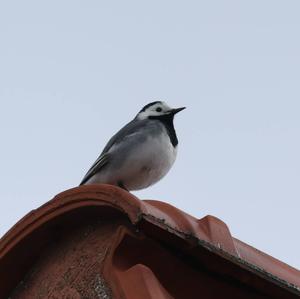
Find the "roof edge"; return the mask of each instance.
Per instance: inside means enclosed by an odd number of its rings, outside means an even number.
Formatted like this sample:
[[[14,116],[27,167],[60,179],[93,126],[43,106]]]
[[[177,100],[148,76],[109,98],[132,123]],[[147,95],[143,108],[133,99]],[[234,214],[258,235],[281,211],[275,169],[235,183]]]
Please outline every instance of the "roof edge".
[[[0,240],[0,259],[23,239],[42,225],[63,214],[78,208],[95,206],[109,206],[127,215],[133,224],[137,223],[140,219],[141,215],[141,201],[139,200],[133,195],[118,187],[109,185],[102,185],[100,189],[99,186],[83,186],[72,188],[57,195],[51,200],[37,209],[30,212],[18,221]]]

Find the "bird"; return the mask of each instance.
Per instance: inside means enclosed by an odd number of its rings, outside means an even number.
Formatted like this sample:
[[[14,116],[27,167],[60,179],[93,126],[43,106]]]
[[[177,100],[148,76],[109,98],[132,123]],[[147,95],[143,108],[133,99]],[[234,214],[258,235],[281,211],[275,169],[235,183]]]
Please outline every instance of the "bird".
[[[177,154],[178,140],[173,122],[175,114],[185,109],[187,107],[176,108],[172,108],[162,101],[154,101],[144,106],[133,119],[127,124],[110,139],[104,148],[102,152],[83,178],[80,185],[101,184],[107,184],[119,186],[127,191],[132,191],[146,188],[154,184],[164,177],[173,165]]]

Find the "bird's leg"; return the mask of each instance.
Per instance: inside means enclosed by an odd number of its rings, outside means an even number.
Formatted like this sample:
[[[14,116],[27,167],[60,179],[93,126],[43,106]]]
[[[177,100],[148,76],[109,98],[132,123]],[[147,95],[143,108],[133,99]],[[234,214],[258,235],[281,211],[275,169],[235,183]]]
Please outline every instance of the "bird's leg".
[[[129,191],[124,185],[122,181],[119,181],[118,184],[119,187],[127,191],[128,193]]]

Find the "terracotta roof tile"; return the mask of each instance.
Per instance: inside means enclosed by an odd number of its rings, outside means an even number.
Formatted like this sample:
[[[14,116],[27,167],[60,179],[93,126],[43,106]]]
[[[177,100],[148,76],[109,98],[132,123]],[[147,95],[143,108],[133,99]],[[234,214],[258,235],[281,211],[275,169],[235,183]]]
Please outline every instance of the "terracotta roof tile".
[[[210,271],[214,271],[231,279],[238,280],[252,288],[264,289],[268,294],[285,294],[286,298],[293,298],[293,296],[300,296],[300,272],[278,260],[232,237],[229,229],[225,223],[213,216],[207,216],[199,220],[164,202],[149,200],[142,201],[131,194],[117,187],[107,185],[95,186],[90,185],[78,187],[64,192],[36,210],[32,211],[17,223],[0,241],[0,278],[3,283],[0,286],[0,299],[12,292],[40,253],[51,233],[51,227],[56,223],[61,223],[71,212],[73,220],[82,216],[85,209],[97,211],[104,210],[108,213],[119,213],[128,217],[132,225],[157,242],[171,244],[172,248],[176,248],[185,255],[197,260]],[[114,237],[115,248],[109,266],[104,265],[104,274],[106,279],[117,279],[119,288],[113,286],[113,294],[119,293],[128,298],[173,298],[157,277],[151,269],[158,267],[154,256],[148,261],[149,265],[137,262],[123,271],[123,267],[126,248],[118,260],[117,255],[121,242],[138,242],[130,239],[133,233],[123,228],[118,235]],[[67,287],[61,291],[79,297],[76,290]],[[135,260],[140,253],[135,252],[136,256],[132,256],[128,251],[128,260]],[[167,285],[168,277],[161,276],[162,281]],[[144,251],[148,250],[146,245],[137,245],[142,247]],[[136,289],[131,289],[134,284],[141,286]],[[13,267],[15,260],[19,263],[18,267]],[[155,248],[156,244],[152,243],[151,248]],[[158,249],[159,255],[163,249]],[[82,211],[76,215],[75,211]],[[133,250],[134,246],[129,247]]]

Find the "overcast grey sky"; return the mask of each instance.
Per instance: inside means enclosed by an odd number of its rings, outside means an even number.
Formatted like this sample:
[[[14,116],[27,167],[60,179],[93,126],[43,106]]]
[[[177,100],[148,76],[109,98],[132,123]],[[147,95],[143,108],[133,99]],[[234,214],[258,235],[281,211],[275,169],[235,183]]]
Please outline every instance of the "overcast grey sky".
[[[199,218],[211,214],[225,221],[235,237],[300,269],[299,211],[300,207],[300,140],[300,101],[300,31],[300,1],[106,1],[27,1],[0,1],[0,119],[1,143],[0,236],[28,212],[46,202],[59,192],[77,185],[111,136],[134,116],[142,106],[153,100],[164,100],[171,106],[188,106],[186,110],[178,115],[175,123],[180,143],[177,161],[168,175],[153,187],[135,193],[139,198],[165,201]]]

